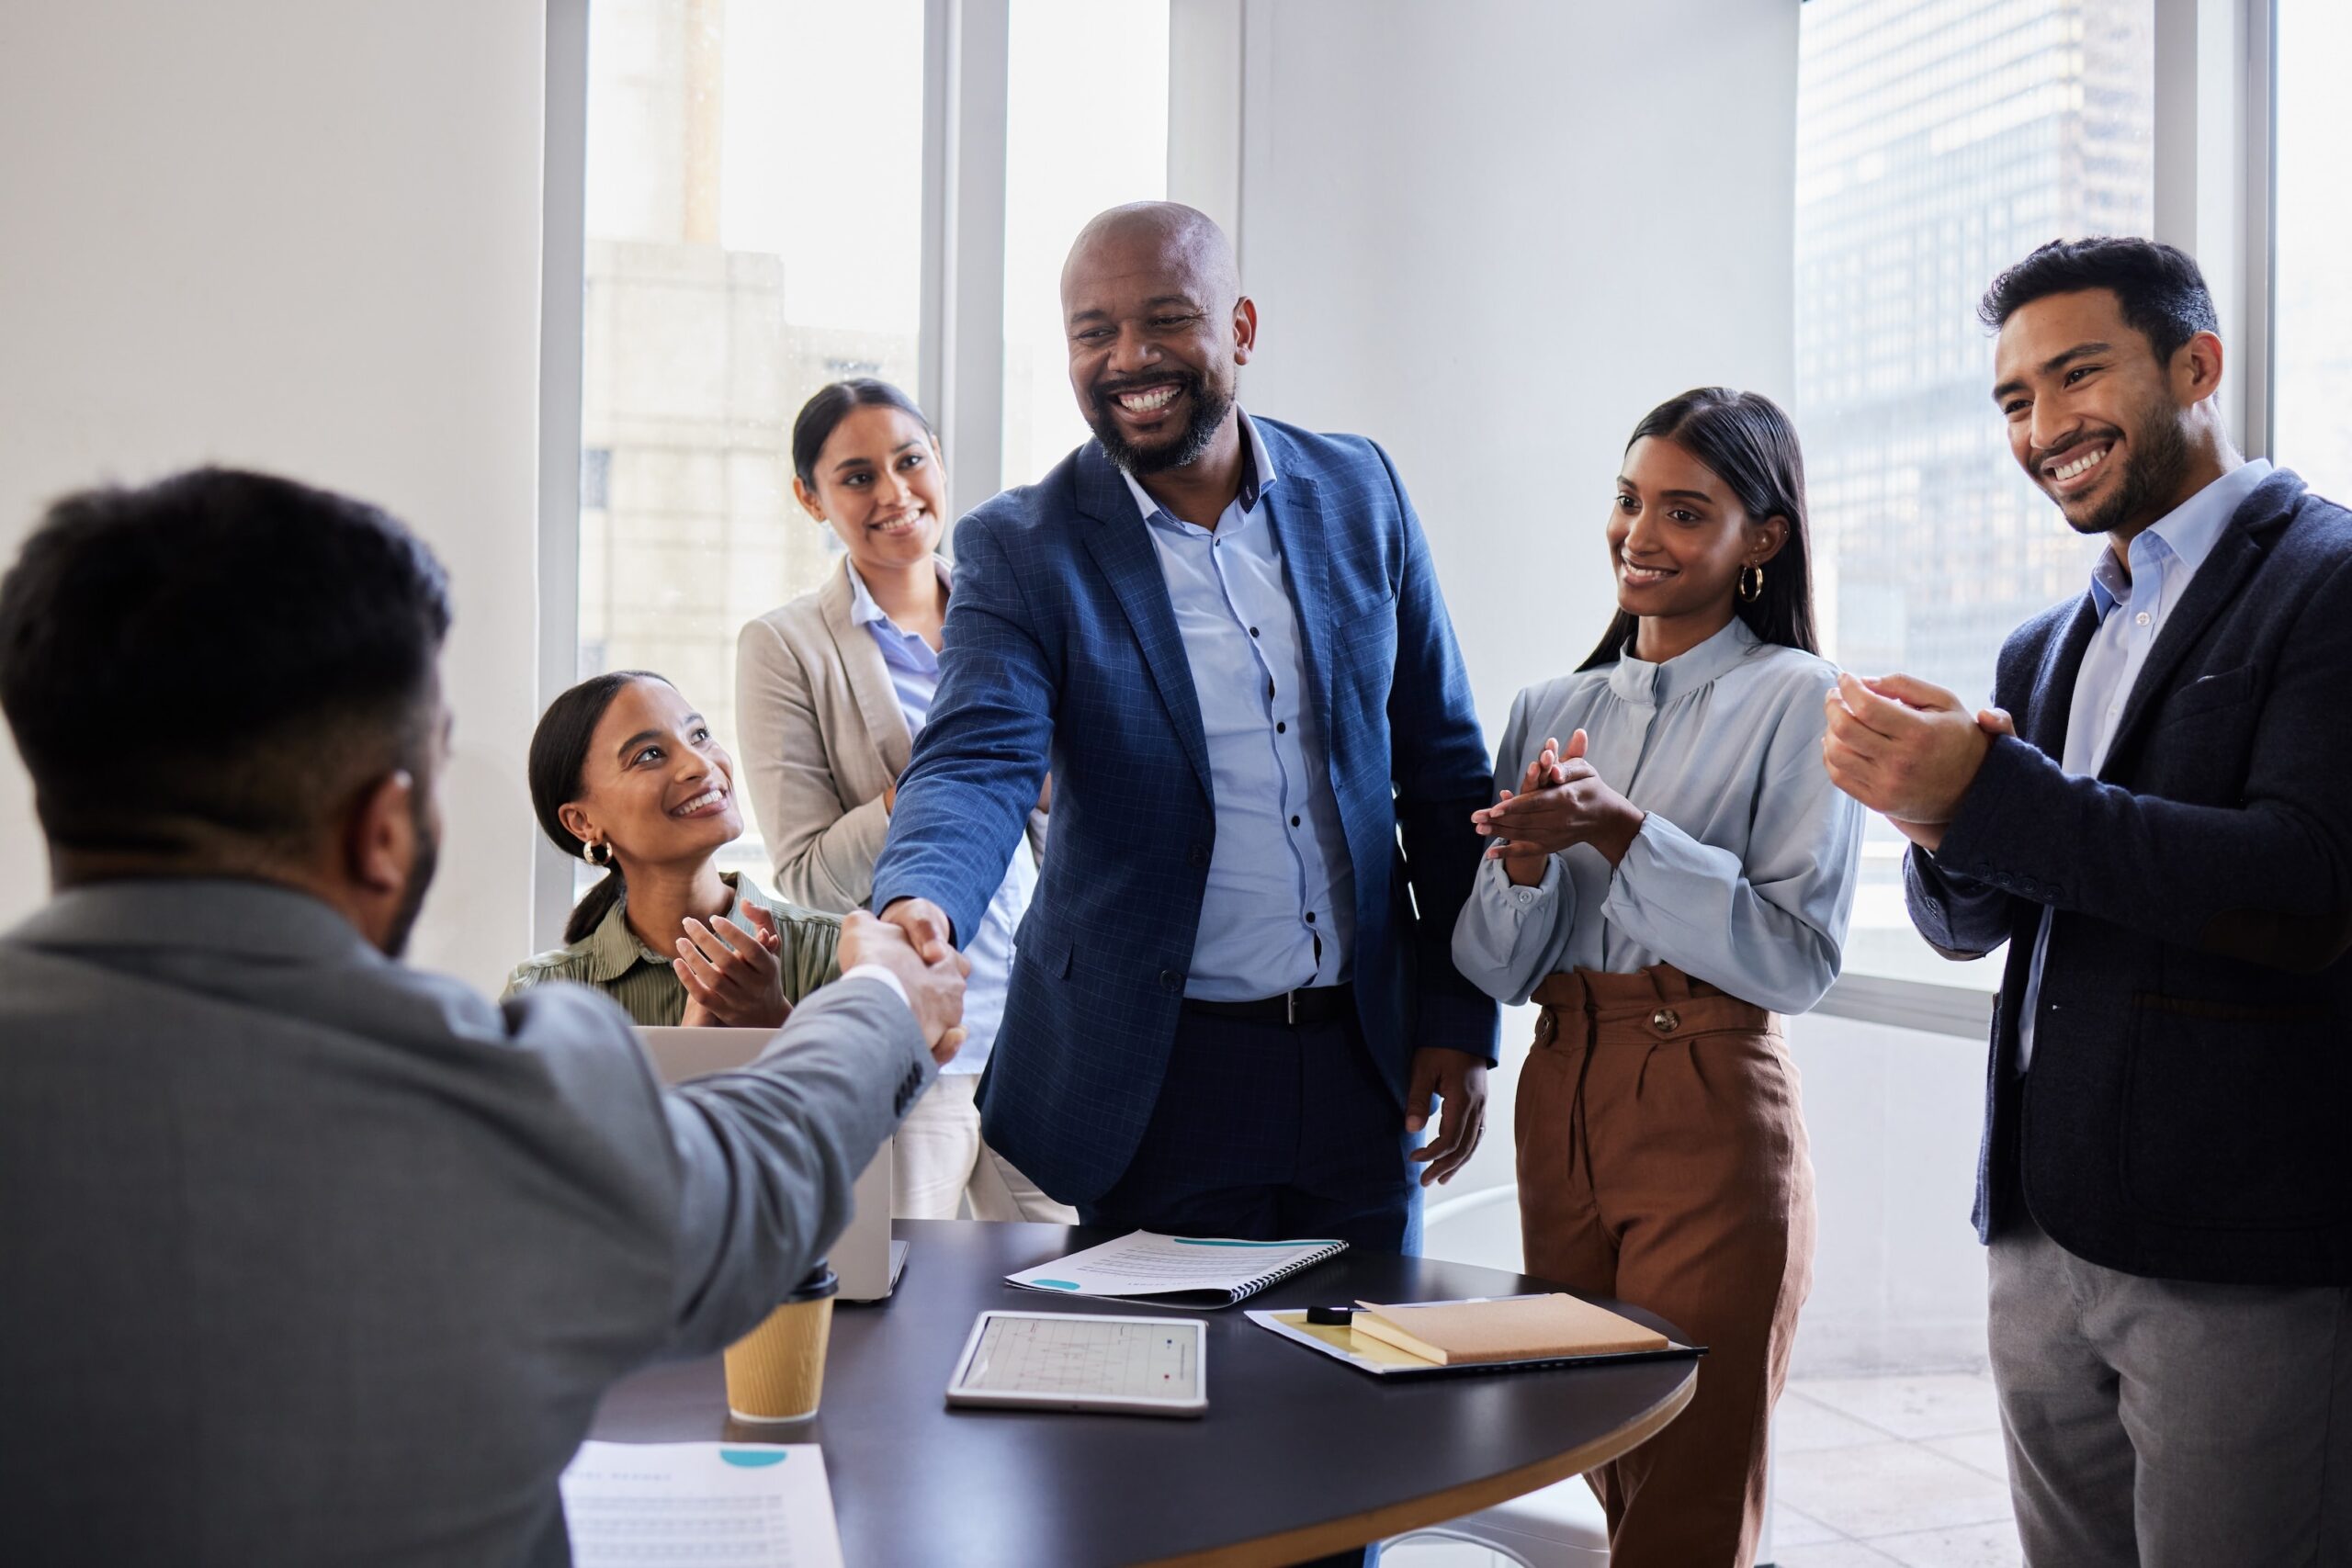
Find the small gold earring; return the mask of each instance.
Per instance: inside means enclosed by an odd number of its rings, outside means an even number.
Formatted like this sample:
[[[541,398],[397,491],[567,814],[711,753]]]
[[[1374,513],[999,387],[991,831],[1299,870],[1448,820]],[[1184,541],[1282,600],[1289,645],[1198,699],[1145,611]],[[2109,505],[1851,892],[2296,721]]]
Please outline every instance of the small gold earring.
[[[1760,597],[1764,583],[1764,575],[1761,564],[1751,564],[1741,569],[1736,584],[1736,591],[1741,601],[1752,603]],[[1753,584],[1751,589],[1749,580],[1749,573],[1753,573]]]

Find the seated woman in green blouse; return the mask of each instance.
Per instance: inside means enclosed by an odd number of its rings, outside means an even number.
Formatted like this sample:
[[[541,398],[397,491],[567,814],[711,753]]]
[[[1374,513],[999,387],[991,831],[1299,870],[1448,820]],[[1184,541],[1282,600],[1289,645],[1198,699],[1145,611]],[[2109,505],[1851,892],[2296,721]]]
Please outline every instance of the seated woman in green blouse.
[[[513,971],[506,993],[558,979],[586,983],[607,992],[642,1026],[709,1025],[776,1028],[799,998],[838,976],[839,919],[775,900],[746,876],[718,872],[714,856],[744,830],[730,758],[693,707],[664,678],[644,671],[620,671],[582,681],[551,703],[532,738],[527,771],[534,807],[543,829],[560,849],[606,871],[569,917],[565,947],[531,958]]]

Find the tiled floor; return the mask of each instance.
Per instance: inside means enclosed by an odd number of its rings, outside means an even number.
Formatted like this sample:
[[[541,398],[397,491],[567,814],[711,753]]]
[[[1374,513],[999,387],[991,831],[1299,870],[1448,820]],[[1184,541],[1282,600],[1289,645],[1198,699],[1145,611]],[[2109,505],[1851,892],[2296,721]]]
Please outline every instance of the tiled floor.
[[[2016,1568],[2023,1559],[2014,1530],[1992,1384],[1984,1375],[1950,1374],[1792,1381],[1776,1415],[1778,1461],[1774,1553],[1777,1568]]]
[[[1781,1568],[2017,1568],[2023,1561],[2012,1521],[1991,1379],[1984,1375],[1945,1374],[1793,1380],[1779,1404],[1776,1417],[1777,1476],[1772,1561]],[[1384,1553],[1384,1568],[1496,1568],[1505,1561],[1478,1547],[1418,1543]]]

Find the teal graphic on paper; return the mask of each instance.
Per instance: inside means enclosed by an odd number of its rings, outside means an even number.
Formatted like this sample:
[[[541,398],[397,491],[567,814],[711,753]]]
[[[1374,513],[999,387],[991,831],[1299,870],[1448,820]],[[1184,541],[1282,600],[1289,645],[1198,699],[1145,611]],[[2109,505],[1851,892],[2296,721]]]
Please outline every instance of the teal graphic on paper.
[[[718,1451],[722,1460],[729,1464],[744,1468],[763,1468],[782,1464],[789,1456],[782,1450],[722,1449]]]
[[[1057,1280],[1037,1279],[1026,1282],[1036,1287],[1057,1289],[1074,1292],[1080,1288],[1077,1282]]]

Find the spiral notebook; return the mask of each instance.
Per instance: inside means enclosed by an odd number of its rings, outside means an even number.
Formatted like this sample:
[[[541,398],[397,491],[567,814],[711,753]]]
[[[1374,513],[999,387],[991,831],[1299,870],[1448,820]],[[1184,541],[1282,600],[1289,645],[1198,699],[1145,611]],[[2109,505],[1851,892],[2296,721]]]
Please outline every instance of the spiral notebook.
[[[1143,1301],[1167,1305],[1212,1308],[1232,1305],[1277,1282],[1344,1252],[1348,1244],[1335,1239],[1269,1242],[1171,1236],[1140,1231],[1005,1278],[1015,1286],[1049,1292]]]

